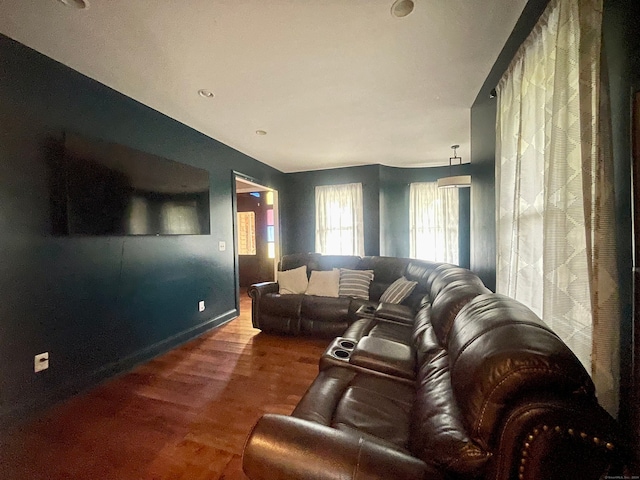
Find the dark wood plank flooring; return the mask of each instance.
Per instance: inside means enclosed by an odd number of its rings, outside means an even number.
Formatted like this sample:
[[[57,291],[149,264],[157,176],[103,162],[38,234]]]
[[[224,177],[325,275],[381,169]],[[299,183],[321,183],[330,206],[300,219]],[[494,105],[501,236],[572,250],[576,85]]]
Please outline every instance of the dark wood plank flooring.
[[[317,374],[318,361],[328,341],[270,336],[251,328],[251,302],[243,290],[241,294],[241,315],[236,319],[127,373],[52,408],[28,423],[13,429],[0,446],[0,478],[4,480],[110,479],[119,480],[153,479],[172,480],[226,480],[245,479],[241,467],[242,448],[248,432],[262,414],[268,412],[289,414]]]

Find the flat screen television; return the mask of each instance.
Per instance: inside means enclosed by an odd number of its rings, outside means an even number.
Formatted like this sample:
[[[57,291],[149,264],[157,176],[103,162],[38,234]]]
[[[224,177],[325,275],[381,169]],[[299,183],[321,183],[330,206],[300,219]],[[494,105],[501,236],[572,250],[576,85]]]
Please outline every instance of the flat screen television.
[[[53,164],[52,210],[54,219],[54,233],[65,235],[104,236],[142,235],[210,235],[209,171],[120,145],[89,138],[72,133],[65,133],[62,150]]]

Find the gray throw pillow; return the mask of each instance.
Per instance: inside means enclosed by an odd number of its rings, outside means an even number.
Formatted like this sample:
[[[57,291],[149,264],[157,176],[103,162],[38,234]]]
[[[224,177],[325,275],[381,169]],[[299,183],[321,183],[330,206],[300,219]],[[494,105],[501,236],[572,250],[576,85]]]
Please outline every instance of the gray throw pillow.
[[[403,276],[392,283],[385,291],[380,298],[380,303],[387,303],[398,304],[405,300],[409,296],[416,286],[417,282],[408,280]]]
[[[354,270],[342,268],[341,267],[340,273],[339,295],[369,300],[369,286],[374,277],[374,273],[373,270]]]

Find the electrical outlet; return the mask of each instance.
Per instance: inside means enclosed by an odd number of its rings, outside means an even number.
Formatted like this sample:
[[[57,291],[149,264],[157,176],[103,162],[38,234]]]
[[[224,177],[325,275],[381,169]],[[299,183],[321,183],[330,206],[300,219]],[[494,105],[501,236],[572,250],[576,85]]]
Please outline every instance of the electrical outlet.
[[[225,251],[226,249],[226,242],[224,241],[219,241],[219,251]]]
[[[198,309],[200,313],[201,312],[205,310],[205,302],[203,301],[199,301],[198,305]]]
[[[45,370],[49,368],[49,352],[45,352],[34,356],[34,372],[37,373],[41,371]]]

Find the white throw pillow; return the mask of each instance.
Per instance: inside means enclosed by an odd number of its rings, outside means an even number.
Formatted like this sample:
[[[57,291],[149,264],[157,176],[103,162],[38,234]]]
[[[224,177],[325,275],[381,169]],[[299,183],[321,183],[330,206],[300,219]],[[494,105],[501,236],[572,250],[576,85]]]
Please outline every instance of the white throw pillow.
[[[302,266],[297,268],[289,270],[277,272],[277,281],[279,285],[279,294],[303,294],[307,289],[308,282],[307,275],[307,266]]]
[[[339,297],[339,287],[340,273],[339,269],[334,269],[330,271],[313,271],[312,270],[307,289],[305,293],[307,295],[312,295],[330,297]]]

